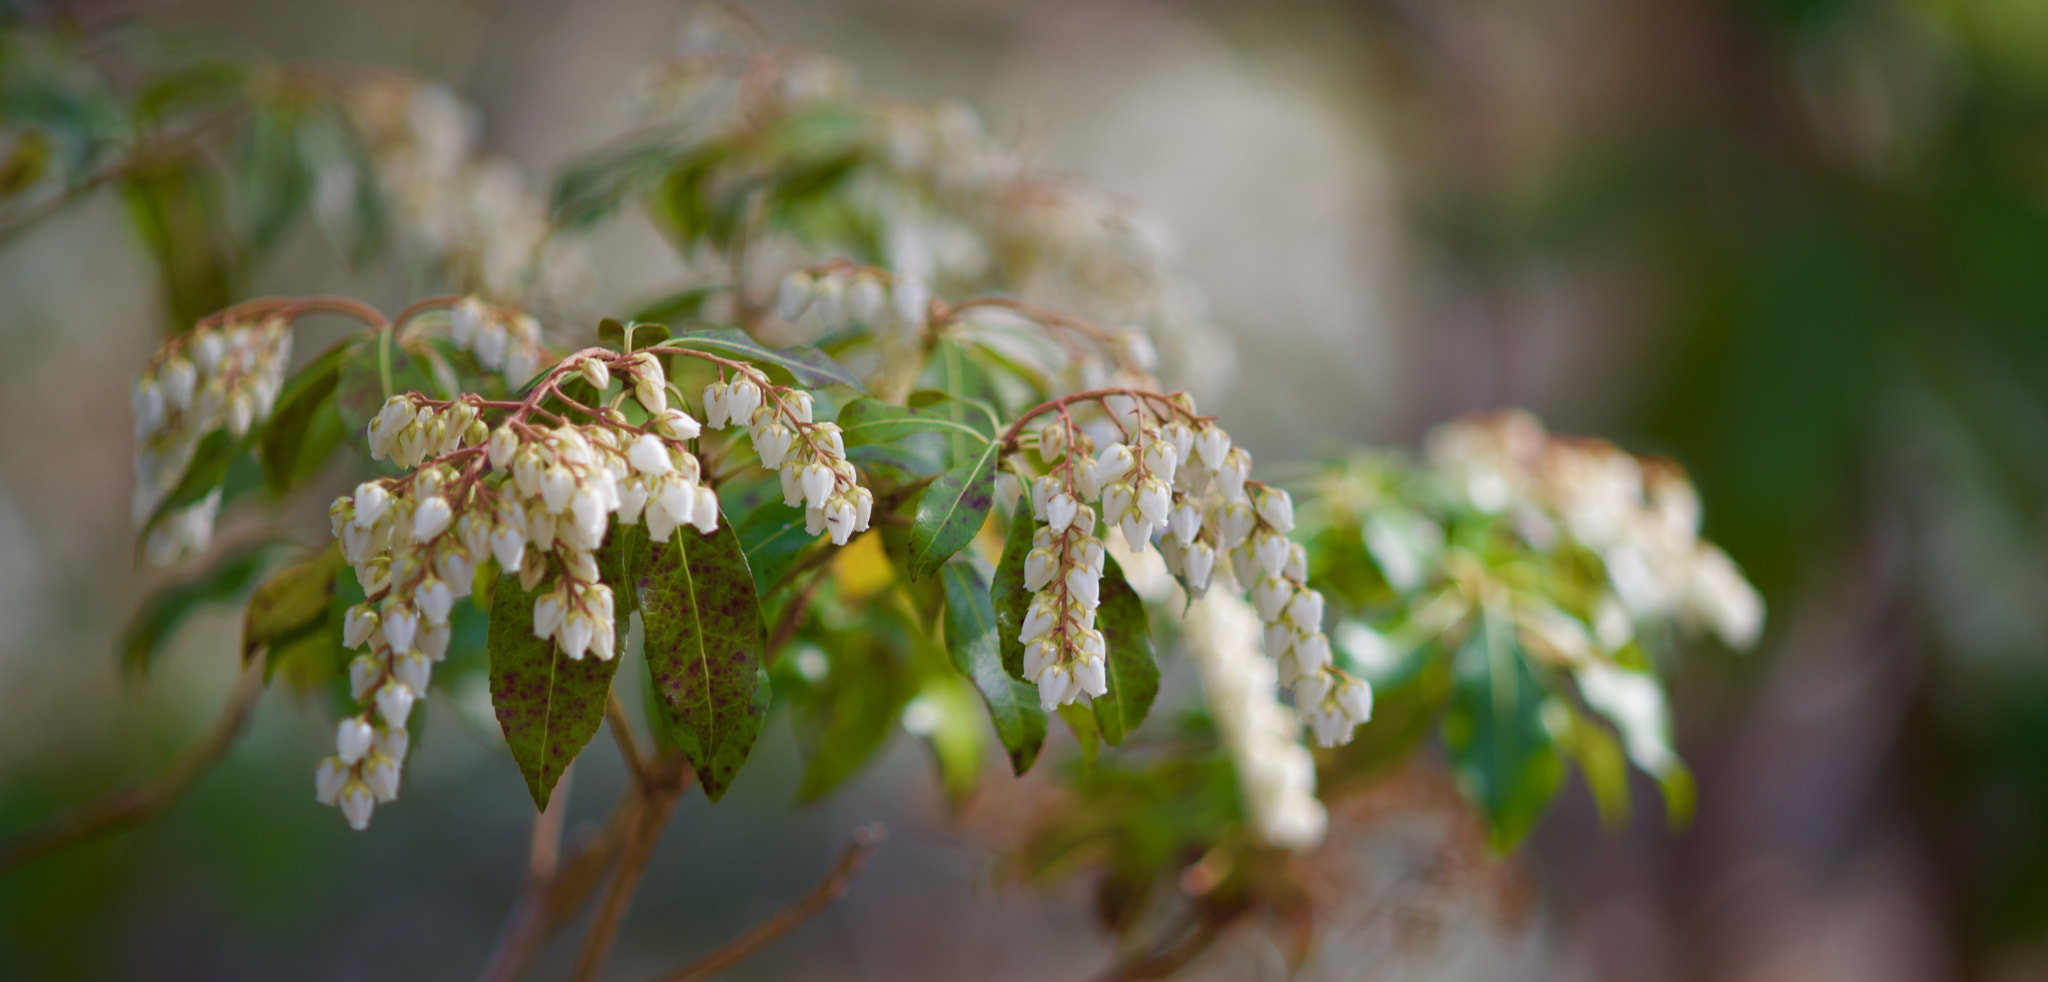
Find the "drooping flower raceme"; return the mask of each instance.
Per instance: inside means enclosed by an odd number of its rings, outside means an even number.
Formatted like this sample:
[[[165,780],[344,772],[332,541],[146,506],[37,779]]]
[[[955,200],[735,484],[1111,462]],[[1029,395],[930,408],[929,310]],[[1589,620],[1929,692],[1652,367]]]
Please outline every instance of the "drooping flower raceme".
[[[1288,492],[1249,479],[1251,457],[1211,420],[1195,413],[1191,397],[1125,389],[1055,400],[1058,415],[1035,434],[1039,456],[1049,471],[1030,481],[1030,505],[1039,528],[1025,571],[1025,586],[1035,592],[1019,640],[1027,644],[1025,677],[1037,683],[1047,708],[1097,694],[1101,648],[1092,617],[1102,565],[1100,543],[1094,537],[1097,504],[1105,527],[1115,529],[1134,553],[1156,544],[1167,568],[1194,599],[1210,591],[1220,556],[1228,555],[1239,587],[1247,590],[1264,627],[1267,654],[1276,661],[1276,683],[1291,688],[1319,743],[1329,747],[1348,741],[1355,727],[1370,717],[1371,688],[1332,664],[1329,642],[1322,630],[1323,596],[1306,585],[1306,552],[1286,537],[1295,524]],[[1118,437],[1099,448],[1068,409],[1068,401],[1092,403],[1104,416],[1096,430]]]
[[[1256,835],[1266,844],[1289,849],[1306,849],[1320,843],[1327,828],[1328,814],[1315,793],[1315,764],[1309,752],[1300,742],[1301,723],[1296,713],[1275,699],[1277,675],[1273,661],[1260,655],[1261,625],[1251,608],[1236,595],[1217,593],[1191,603],[1184,619],[1188,655],[1200,673],[1210,712],[1236,771],[1248,822]]]
[[[403,477],[368,481],[330,506],[331,527],[368,598],[347,612],[344,642],[365,652],[350,665],[351,688],[365,710],[341,724],[336,755],[321,763],[316,786],[322,801],[339,805],[353,827],[365,827],[376,804],[395,798],[405,749],[404,727],[413,705],[426,696],[433,666],[448,650],[450,607],[471,592],[477,567],[489,561],[535,596],[531,630],[569,660],[617,656],[613,589],[601,580],[595,556],[611,525],[645,525],[651,541],[668,542],[683,525],[709,535],[720,525],[720,503],[690,445],[705,427],[670,400],[663,362],[650,350],[623,354],[593,348],[570,356],[544,374],[521,403],[492,403],[475,396],[443,401],[412,393],[392,397],[368,426],[372,454],[411,471]],[[706,412],[717,426],[738,415],[754,419],[753,438],[766,463],[798,482],[817,519],[837,540],[866,525],[873,495],[857,483],[834,426],[810,421],[811,395],[769,383],[755,368],[713,358],[738,377],[706,392]],[[581,379],[601,393],[620,382],[620,396],[578,422],[540,408],[569,379]],[[615,403],[628,397],[638,402],[648,422],[633,426]],[[505,409],[511,412],[491,428],[482,415]]]
[[[149,520],[184,475],[201,440],[218,429],[239,440],[271,415],[291,353],[290,321],[275,314],[252,322],[205,323],[166,343],[132,387],[131,400],[135,419],[137,482],[132,501],[133,518],[139,525]],[[143,546],[147,559],[165,566],[208,545],[221,498],[217,489],[198,501],[163,515]]]
[[[1549,548],[1562,533],[1598,555],[1605,570],[1607,591],[1592,619],[1604,648],[1617,649],[1633,635],[1632,622],[1670,620],[1686,628],[1710,630],[1735,649],[1754,646],[1765,614],[1761,597],[1723,550],[1700,538],[1701,506],[1696,492],[1676,463],[1660,458],[1641,458],[1603,441],[1552,436],[1527,412],[1510,411],[1446,424],[1431,432],[1426,444],[1429,462],[1444,474],[1471,505],[1481,511],[1509,515],[1522,535],[1538,548]]]

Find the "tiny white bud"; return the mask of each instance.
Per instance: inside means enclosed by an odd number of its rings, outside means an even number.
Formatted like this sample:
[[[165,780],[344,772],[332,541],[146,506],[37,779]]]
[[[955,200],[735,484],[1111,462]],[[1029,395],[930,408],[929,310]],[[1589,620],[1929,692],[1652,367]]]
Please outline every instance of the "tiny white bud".
[[[323,804],[332,805],[337,803],[340,792],[349,778],[350,770],[338,757],[330,756],[322,760],[316,770],[316,800]]]
[[[360,831],[367,828],[374,809],[373,793],[364,782],[357,780],[350,780],[344,786],[340,794],[339,807],[352,830]]]
[[[351,765],[360,760],[371,748],[375,734],[369,722],[361,717],[351,717],[340,722],[337,731],[337,754],[342,763]]]
[[[376,698],[376,706],[379,714],[388,726],[396,728],[403,727],[417,696],[412,689],[404,684],[396,681],[391,681],[379,688]]]
[[[413,536],[416,541],[425,542],[438,536],[450,526],[452,511],[446,499],[436,495],[423,501],[413,515]]]

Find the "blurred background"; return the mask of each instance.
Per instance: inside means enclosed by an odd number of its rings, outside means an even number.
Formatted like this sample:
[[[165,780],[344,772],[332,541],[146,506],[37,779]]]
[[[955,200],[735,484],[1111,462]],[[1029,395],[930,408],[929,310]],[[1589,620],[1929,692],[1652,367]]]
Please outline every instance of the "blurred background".
[[[1767,642],[1752,656],[1696,651],[1675,682],[1681,750],[1699,775],[1699,815],[1675,833],[1652,806],[1625,829],[1604,829],[1583,789],[1568,790],[1521,852],[1503,862],[1440,847],[1458,821],[1421,806],[1359,814],[1320,856],[1345,903],[1326,913],[1311,979],[2048,979],[2048,52],[2048,4],[2035,0],[1286,0],[1254,4],[1062,0],[761,0],[745,7],[776,35],[844,57],[872,87],[913,98],[963,97],[1042,166],[1110,188],[1166,221],[1237,351],[1204,401],[1263,462],[1307,459],[1349,441],[1411,447],[1435,421],[1506,405],[1684,463],[1701,485],[1708,536],[1722,543],[1770,598]],[[312,801],[310,770],[332,736],[323,714],[271,693],[239,749],[158,822],[0,878],[0,979],[443,979],[476,972],[517,892],[531,810],[483,703],[435,700],[404,800],[360,836]],[[159,299],[117,201],[103,196],[0,248],[0,778],[0,834],[152,773],[206,727],[234,675],[237,616],[196,618],[145,686],[122,681],[114,650],[123,622],[159,576],[133,563],[128,385],[161,334]],[[1043,781],[991,777],[964,810],[948,809],[921,746],[904,738],[834,799],[796,808],[797,748],[777,724],[722,804],[686,797],[658,851],[607,977],[637,978],[685,963],[802,892],[858,823],[887,821],[893,836],[842,902],[727,978],[1085,979],[1113,953],[1089,915],[1086,883],[1045,894],[1006,884],[989,852],[1045,801]],[[621,127],[634,69],[667,54],[688,6],[652,0],[366,0],[345,4],[205,1],[60,6],[80,22],[129,17],[218,31],[276,58],[390,64],[442,78],[482,110],[484,147],[513,159],[535,184]],[[599,295],[628,303],[673,271],[653,232],[630,221],[595,243]],[[395,310],[402,284],[342,280],[311,233],[258,275],[256,293],[352,292]],[[1284,978],[1277,948],[1249,931],[1196,966],[1201,978]],[[596,753],[571,775],[570,829],[597,821],[623,779],[610,753]],[[561,972],[567,945],[548,951],[535,978]]]

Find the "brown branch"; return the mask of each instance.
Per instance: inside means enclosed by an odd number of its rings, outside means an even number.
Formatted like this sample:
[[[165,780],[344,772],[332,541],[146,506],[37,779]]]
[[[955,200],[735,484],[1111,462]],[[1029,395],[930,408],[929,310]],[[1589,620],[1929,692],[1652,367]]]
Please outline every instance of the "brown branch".
[[[820,574],[812,576],[802,589],[788,603],[773,629],[768,636],[763,651],[762,660],[765,665],[772,666],[780,650],[793,639],[806,621],[809,603],[824,580],[821,569]]]
[[[636,816],[640,795],[629,785],[602,830],[576,844],[567,857],[542,876],[538,871],[544,862],[541,854],[546,813],[536,819],[533,853],[529,861],[529,876],[524,894],[507,919],[507,923],[480,977],[483,982],[512,982],[521,975],[543,943],[561,929],[592,895],[623,841],[625,831]],[[559,792],[550,803],[550,812],[563,797]]]
[[[0,875],[75,843],[143,822],[169,807],[230,750],[240,736],[263,690],[263,659],[252,660],[237,679],[226,705],[204,737],[174,760],[168,768],[146,783],[111,795],[52,820],[44,826],[18,835],[0,849]]]
[[[653,792],[653,778],[639,748],[623,706],[616,693],[611,691],[606,711],[606,722],[614,737],[631,779],[644,797]]]
[[[852,879],[886,837],[886,829],[879,823],[857,830],[853,840],[842,852],[827,875],[800,899],[703,958],[673,973],[659,977],[658,982],[700,982],[732,966],[767,944],[780,937],[843,896]]]
[[[635,813],[626,828],[618,867],[593,917],[571,977],[576,982],[592,982],[602,967],[616,939],[619,928],[672,809],[686,788],[691,773],[686,761],[678,755],[663,761],[646,792],[639,793]]]
[[[1178,971],[1204,952],[1220,938],[1223,930],[1236,919],[1236,913],[1212,912],[1192,925],[1181,929],[1178,937],[1155,945],[1150,951],[1117,960],[1095,977],[1094,982],[1134,982],[1168,977]]]

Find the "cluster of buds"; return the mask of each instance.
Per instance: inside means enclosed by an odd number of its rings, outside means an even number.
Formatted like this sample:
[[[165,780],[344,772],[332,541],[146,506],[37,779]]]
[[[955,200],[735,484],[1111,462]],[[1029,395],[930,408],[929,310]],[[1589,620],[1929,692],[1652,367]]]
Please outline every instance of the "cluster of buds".
[[[344,642],[366,651],[350,665],[351,688],[365,711],[341,724],[335,756],[323,762],[316,777],[319,798],[340,806],[352,826],[363,828],[376,804],[395,798],[405,747],[404,724],[448,646],[451,606],[472,591],[478,565],[490,561],[535,596],[532,631],[572,659],[617,656],[613,589],[601,580],[595,557],[613,519],[626,526],[645,521],[652,539],[664,541],[685,523],[707,533],[717,529],[719,505],[687,443],[701,432],[697,419],[667,405],[668,386],[660,362],[651,355],[596,352],[575,356],[556,368],[527,404],[488,403],[475,397],[440,402],[412,392],[392,398],[370,425],[372,452],[413,470],[405,477],[367,481],[329,507],[332,529],[367,596],[345,616]],[[541,426],[528,420],[556,383],[574,374],[602,391],[612,383],[614,367],[651,417],[646,426],[631,426],[615,406],[599,410],[588,423]],[[479,414],[493,405],[514,409],[493,431]]]
[[[1315,795],[1314,759],[1300,741],[1301,720],[1276,699],[1277,678],[1274,663],[1260,654],[1260,622],[1241,597],[1221,593],[1190,604],[1184,619],[1188,655],[1199,671],[1212,719],[1229,754],[1241,788],[1248,825],[1261,841],[1280,848],[1309,849],[1321,841],[1328,825],[1327,811]]]
[[[913,338],[926,328],[932,296],[930,289],[921,276],[841,263],[813,269],[800,269],[787,274],[778,284],[776,303],[779,318],[794,323],[809,310],[825,333],[833,333],[854,325],[882,333],[894,331]]]
[[[1709,629],[1732,647],[1742,650],[1755,645],[1765,616],[1762,598],[1726,553],[1700,537],[1701,507],[1698,495],[1680,467],[1668,459],[1636,456],[1604,441],[1551,435],[1527,412],[1512,411],[1442,425],[1426,439],[1427,457],[1468,504],[1482,512],[1505,515],[1524,539],[1540,551],[1556,547],[1562,534],[1601,558],[1609,588],[1592,617],[1600,643],[1611,652],[1634,636],[1633,622],[1669,620],[1689,629]]]
[[[1034,516],[1046,524],[1034,531],[1033,547],[1025,562],[1024,587],[1032,593],[1018,641],[1025,643],[1024,675],[1038,686],[1042,705],[1048,711],[1088,695],[1091,699],[1107,692],[1105,637],[1095,626],[1106,554],[1102,540],[1094,535],[1096,512],[1064,488],[1048,488],[1050,477],[1033,486]]]
[[[134,521],[147,521],[183,476],[201,439],[221,427],[238,440],[269,417],[280,391],[292,344],[288,319],[274,316],[252,323],[205,324],[168,342],[133,385],[131,399],[135,421],[137,482],[132,502]],[[146,557],[163,566],[206,546],[220,503],[218,492],[163,517],[145,544]]]
[[[364,651],[349,664],[351,692],[364,711],[339,723],[335,755],[323,760],[316,771],[316,796],[324,803],[338,805],[352,828],[365,828],[376,805],[396,799],[407,746],[407,722],[415,704],[427,694],[433,665],[445,657],[451,636],[450,618],[455,601],[471,593],[480,543],[452,526],[453,504],[466,496],[451,466],[436,464],[398,481],[380,479],[364,483],[329,508],[331,527],[368,598],[345,613],[343,645]]]
[[[344,102],[351,121],[365,138],[378,189],[390,203],[402,236],[447,282],[503,300],[558,300],[571,296],[589,279],[588,259],[580,242],[553,235],[546,202],[527,187],[513,162],[477,152],[477,113],[444,85],[392,72],[367,73],[351,83]],[[318,174],[313,210],[324,226],[338,230],[353,225],[354,201],[365,192],[354,167],[333,166]],[[520,384],[539,366],[538,361],[512,383]]]
[[[457,347],[471,352],[480,366],[489,371],[501,372],[507,386],[516,389],[532,377],[546,357],[539,323],[530,315],[497,307],[470,296],[462,299],[449,312],[450,339]]]
[[[1295,525],[1289,493],[1250,480],[1251,456],[1212,421],[1195,413],[1191,397],[1128,390],[1086,397],[1098,402],[1107,419],[1100,431],[1117,436],[1098,449],[1063,406],[1057,418],[1036,433],[1038,452],[1050,471],[1031,482],[1032,515],[1057,533],[1081,514],[1085,519],[1077,535],[1092,537],[1095,503],[1106,525],[1117,530],[1134,553],[1156,544],[1165,565],[1194,599],[1208,593],[1220,558],[1227,556],[1238,585],[1247,590],[1265,628],[1266,651],[1276,663],[1277,682],[1292,689],[1320,744],[1342,744],[1370,714],[1371,688],[1332,665],[1330,644],[1322,630],[1324,597],[1306,585],[1306,550],[1286,537]],[[1044,568],[1044,581],[1062,587],[1068,577],[1089,577],[1084,555],[1050,550],[1032,555]],[[1081,665],[1087,650],[1077,643],[1047,649],[1042,671]],[[1026,674],[1041,685],[1041,697],[1051,706],[1076,697],[1063,675],[1052,673],[1053,695],[1039,674]]]
[[[868,530],[875,500],[871,491],[858,483],[856,470],[846,457],[843,435],[836,423],[814,421],[814,400],[808,392],[771,384],[758,370],[740,366],[729,383],[723,377],[707,386],[702,399],[708,427],[718,430],[732,424],[743,425],[762,466],[778,472],[785,505],[804,508],[808,535],[828,535],[835,545],[844,545],[854,534]]]

